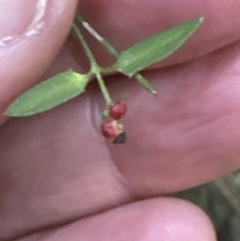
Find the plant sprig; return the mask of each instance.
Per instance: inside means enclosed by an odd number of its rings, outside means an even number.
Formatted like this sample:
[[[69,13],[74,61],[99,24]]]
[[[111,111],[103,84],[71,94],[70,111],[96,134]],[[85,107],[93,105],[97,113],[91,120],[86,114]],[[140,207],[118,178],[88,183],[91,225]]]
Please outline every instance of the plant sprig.
[[[195,32],[204,19],[202,18],[197,18],[183,23],[173,27],[163,32],[154,35],[136,43],[131,47],[121,52],[119,52],[88,23],[81,16],[76,14],[75,21],[72,25],[72,29],[74,33],[79,40],[88,58],[91,67],[87,73],[82,74],[69,70],[52,77],[42,82],[24,93],[10,104],[4,114],[8,116],[22,117],[39,113],[53,108],[79,95],[84,92],[90,80],[95,75],[107,106],[103,112],[106,120],[104,119],[101,127],[103,135],[115,143],[124,143],[126,139],[126,134],[122,125],[113,116],[122,116],[126,113],[127,107],[124,102],[119,102],[113,103],[112,99],[109,93],[102,76],[105,73],[121,72],[131,78],[135,78],[141,85],[155,95],[156,91],[147,79],[138,72],[164,59],[172,54],[184,44]],[[79,27],[78,22],[107,50],[109,54],[113,55],[116,59],[115,63],[110,66],[103,68],[98,64]]]
[[[104,38],[87,22],[78,14],[76,14],[76,20],[81,23],[84,28],[97,40],[98,40],[103,47],[108,51],[108,53],[115,57],[117,60],[120,56],[120,53]],[[147,79],[143,77],[140,73],[136,73],[134,76],[137,81],[145,88],[151,92],[153,94],[157,94],[157,92]]]

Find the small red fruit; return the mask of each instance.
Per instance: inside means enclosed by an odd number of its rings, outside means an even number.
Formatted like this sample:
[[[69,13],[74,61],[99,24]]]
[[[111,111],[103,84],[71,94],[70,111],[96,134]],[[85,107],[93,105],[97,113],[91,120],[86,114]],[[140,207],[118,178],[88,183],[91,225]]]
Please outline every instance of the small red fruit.
[[[118,120],[120,119],[126,114],[127,110],[127,106],[125,102],[123,101],[118,101],[116,102],[110,106],[109,111],[109,115],[114,119]]]
[[[111,140],[113,140],[117,138],[123,131],[123,128],[121,124],[120,124],[115,120],[106,120],[102,123],[101,127],[101,131],[103,136]]]

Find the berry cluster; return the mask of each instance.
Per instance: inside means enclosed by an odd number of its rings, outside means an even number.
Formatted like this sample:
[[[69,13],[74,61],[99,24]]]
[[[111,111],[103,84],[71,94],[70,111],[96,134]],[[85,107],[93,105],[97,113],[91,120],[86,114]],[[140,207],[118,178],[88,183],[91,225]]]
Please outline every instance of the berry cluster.
[[[122,124],[117,121],[120,119],[126,114],[127,110],[127,106],[125,102],[123,101],[118,101],[109,106],[109,117],[111,117],[107,119],[102,123],[101,128],[102,135],[108,139],[109,139],[115,144],[125,143],[127,136],[125,131],[124,133],[124,128]]]

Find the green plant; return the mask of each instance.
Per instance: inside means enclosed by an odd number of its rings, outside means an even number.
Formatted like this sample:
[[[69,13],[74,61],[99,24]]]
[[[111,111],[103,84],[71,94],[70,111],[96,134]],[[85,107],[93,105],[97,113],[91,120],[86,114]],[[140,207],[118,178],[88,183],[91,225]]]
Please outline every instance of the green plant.
[[[184,44],[187,39],[192,36],[202,22],[204,18],[197,18],[171,28],[161,33],[156,34],[144,40],[138,42],[125,51],[119,52],[105,39],[101,36],[80,16],[76,15],[75,21],[72,25],[72,30],[74,34],[79,40],[82,45],[89,60],[91,68],[87,73],[83,74],[77,73],[72,70],[65,71],[37,85],[24,93],[13,102],[7,109],[4,114],[13,117],[20,117],[27,116],[42,112],[53,108],[83,93],[92,77],[96,77],[100,88],[106,103],[106,107],[103,113],[103,122],[113,119],[109,114],[109,110],[113,104],[113,102],[101,74],[119,72],[126,75],[130,78],[134,78],[145,88],[155,95],[157,93],[151,84],[138,72],[149,66],[164,59],[173,53]],[[85,29],[105,47],[108,52],[116,58],[116,61],[113,65],[103,68],[98,64],[93,54],[79,28],[77,24],[81,24]],[[121,128],[121,139],[116,136],[109,138],[115,143],[121,143],[125,142],[126,136],[123,125]]]

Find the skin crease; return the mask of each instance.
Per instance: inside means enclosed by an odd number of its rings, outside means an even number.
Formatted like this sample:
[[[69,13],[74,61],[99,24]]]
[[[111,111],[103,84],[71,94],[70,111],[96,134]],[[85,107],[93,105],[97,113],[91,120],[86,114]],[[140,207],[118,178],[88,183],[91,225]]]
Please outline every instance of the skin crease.
[[[162,1],[113,1],[88,0],[79,2],[79,10],[83,16],[120,50],[128,47],[134,42],[185,20],[198,16],[205,16],[205,21],[197,33],[181,50],[164,62],[145,72],[145,76],[153,83],[159,93],[158,97],[153,96],[139,86],[136,82],[119,75],[106,77],[112,95],[117,99],[122,93],[127,92],[128,113],[123,121],[129,137],[126,145],[115,146],[103,139],[99,133],[100,114],[104,107],[102,98],[94,83],[90,86],[85,94],[51,111],[33,117],[8,120],[0,129],[0,240],[62,240],[139,240],[143,241],[162,240],[203,240],[212,241],[216,240],[210,221],[198,208],[187,202],[170,198],[150,198],[156,196],[181,190],[207,182],[240,167],[239,155],[240,132],[238,126],[240,120],[239,57],[239,16],[240,6],[239,1],[204,1],[200,0]],[[86,70],[86,60],[82,56],[80,46],[71,41],[63,47],[57,58],[53,61],[67,35],[75,9],[76,1],[51,0],[45,17],[46,25],[37,36],[22,36],[19,43],[10,45],[0,49],[0,74],[1,78],[0,99],[0,108],[2,112],[11,101],[23,91],[40,80],[71,67],[77,70]],[[106,57],[95,42],[90,42],[101,64],[104,65],[113,60]],[[144,201],[138,201],[143,198],[149,199]],[[7,119],[1,117],[2,123]]]

